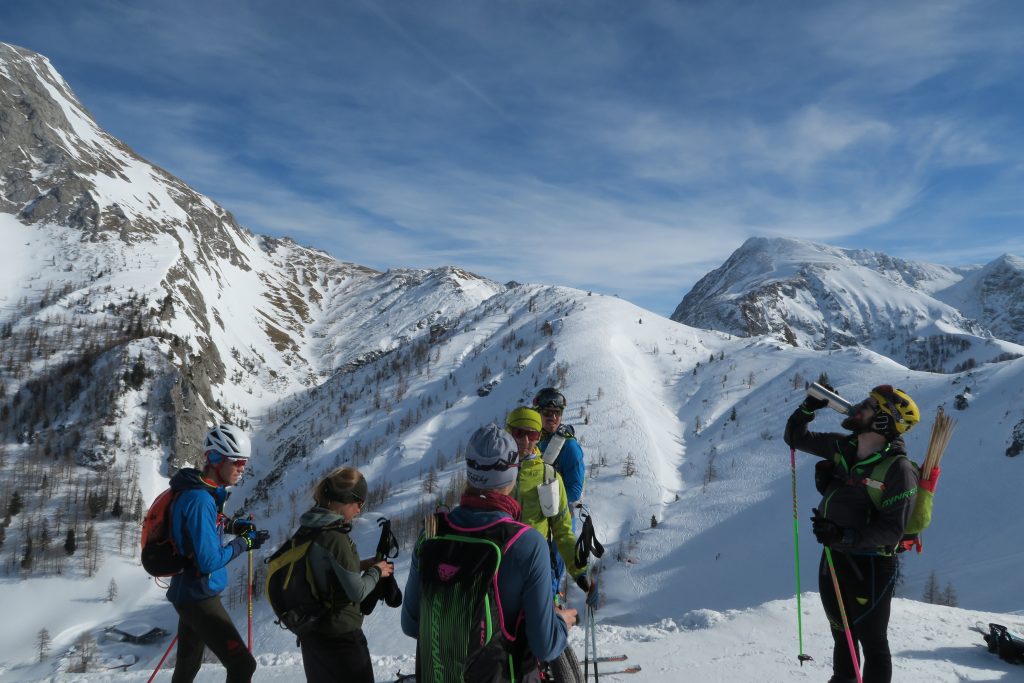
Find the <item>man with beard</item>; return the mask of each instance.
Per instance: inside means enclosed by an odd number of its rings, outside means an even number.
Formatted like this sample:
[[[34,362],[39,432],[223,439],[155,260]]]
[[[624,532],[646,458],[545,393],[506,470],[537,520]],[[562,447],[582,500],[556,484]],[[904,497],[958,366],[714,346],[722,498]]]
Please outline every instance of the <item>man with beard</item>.
[[[864,651],[863,683],[890,683],[893,674],[887,634],[890,608],[898,562],[896,553],[915,502],[919,478],[917,467],[907,458],[902,436],[918,422],[921,416],[914,401],[903,391],[884,384],[873,388],[865,400],[853,406],[841,426],[851,433],[820,433],[807,430],[816,410],[826,407],[827,401],[809,396],[788,419],[784,439],[792,448],[824,458],[816,467],[815,482],[823,498],[814,512],[813,531],[818,542],[832,550],[835,573],[854,643]],[[819,590],[834,640],[832,683],[856,682],[855,671],[826,557],[823,553],[819,571]],[[880,490],[880,503],[874,503],[868,489]]]

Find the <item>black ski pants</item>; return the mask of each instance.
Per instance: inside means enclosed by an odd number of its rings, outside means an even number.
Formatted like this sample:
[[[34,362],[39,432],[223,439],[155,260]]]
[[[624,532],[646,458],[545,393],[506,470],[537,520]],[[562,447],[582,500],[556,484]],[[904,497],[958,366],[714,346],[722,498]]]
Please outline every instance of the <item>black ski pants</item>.
[[[256,662],[223,606],[218,595],[207,599],[174,606],[179,615],[177,650],[177,658],[171,681],[175,683],[192,683],[201,666],[205,647],[209,647],[227,670],[226,683],[248,683],[256,669]]]
[[[850,554],[840,551],[833,551],[832,556],[843,603],[855,646],[863,652],[862,674],[864,683],[890,683],[892,676],[891,656],[887,636],[889,618],[898,561],[895,556],[861,555]],[[826,558],[823,552],[819,569],[819,590],[834,641],[833,660],[834,680],[856,680],[854,669],[839,607]]]
[[[361,629],[338,636],[326,637],[315,634],[303,636],[300,642],[306,679],[308,683],[374,683],[374,675],[366,638]]]

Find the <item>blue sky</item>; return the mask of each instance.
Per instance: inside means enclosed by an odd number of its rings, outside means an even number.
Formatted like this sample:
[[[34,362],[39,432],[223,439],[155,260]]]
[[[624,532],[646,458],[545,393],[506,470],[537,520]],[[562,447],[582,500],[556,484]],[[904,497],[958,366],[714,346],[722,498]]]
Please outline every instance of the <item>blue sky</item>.
[[[379,268],[459,265],[499,281],[545,282],[614,293],[667,316],[699,277],[716,267],[749,236],[790,236],[952,265],[985,262],[1005,252],[1024,254],[1024,40],[1024,2],[763,2],[635,0],[432,0],[176,1],[5,0],[0,5],[0,39],[47,55],[104,128],[231,211],[246,228],[321,248],[338,258]]]

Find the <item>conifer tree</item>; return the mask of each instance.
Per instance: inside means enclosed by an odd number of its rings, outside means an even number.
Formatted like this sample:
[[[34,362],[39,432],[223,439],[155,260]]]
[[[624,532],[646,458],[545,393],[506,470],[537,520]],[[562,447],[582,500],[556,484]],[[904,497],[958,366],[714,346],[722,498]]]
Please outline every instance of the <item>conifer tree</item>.
[[[28,537],[26,544],[25,551],[22,559],[20,565],[22,569],[29,570],[32,568],[33,560],[33,546],[31,537]]]
[[[951,582],[947,582],[947,584],[941,595],[941,604],[952,607],[958,607],[958,596]]]
[[[43,662],[48,653],[50,645],[52,641],[49,633],[47,629],[43,628],[37,633],[37,642],[39,662]]]
[[[629,453],[624,463],[623,468],[623,475],[629,477],[634,476],[637,472],[636,462],[634,457],[632,453]]]
[[[925,602],[934,604],[938,602],[940,595],[940,591],[937,576],[934,569],[929,575],[924,588],[922,599]]]
[[[12,495],[8,503],[7,514],[9,517],[13,517],[20,513],[24,505],[23,499],[19,491],[15,491]]]

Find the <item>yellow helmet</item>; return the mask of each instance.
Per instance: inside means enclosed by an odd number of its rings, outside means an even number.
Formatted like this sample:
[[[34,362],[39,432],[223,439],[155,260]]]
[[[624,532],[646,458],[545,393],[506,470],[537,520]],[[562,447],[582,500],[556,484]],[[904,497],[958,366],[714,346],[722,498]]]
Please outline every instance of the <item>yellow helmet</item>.
[[[890,385],[880,385],[875,387],[869,392],[869,396],[877,401],[880,410],[892,418],[892,426],[899,435],[904,434],[920,421],[920,413],[918,407],[911,397],[901,389],[894,388]]]

